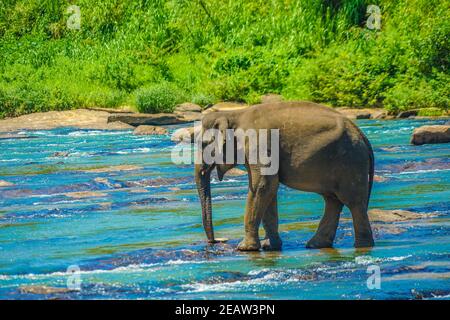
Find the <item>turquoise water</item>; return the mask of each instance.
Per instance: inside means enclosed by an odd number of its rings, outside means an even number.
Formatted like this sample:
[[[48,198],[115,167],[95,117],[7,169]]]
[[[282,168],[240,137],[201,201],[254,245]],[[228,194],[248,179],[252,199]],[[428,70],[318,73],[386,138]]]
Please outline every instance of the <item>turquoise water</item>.
[[[353,249],[352,227],[349,211],[345,210],[341,218],[334,249],[308,250],[304,245],[312,235],[322,214],[323,204],[321,197],[282,187],[279,191],[280,228],[284,244],[283,252],[240,253],[234,250],[243,234],[243,215],[247,185],[246,176],[228,177],[220,183],[214,178],[212,187],[214,221],[216,236],[230,238],[227,243],[207,247],[201,223],[200,208],[193,180],[192,166],[171,164],[170,155],[173,144],[168,136],[133,136],[131,131],[114,132],[71,129],[25,132],[35,138],[0,140],[0,179],[14,184],[0,189],[0,299],[36,299],[55,298],[78,299],[114,298],[187,299],[371,299],[428,298],[441,299],[450,297],[450,144],[414,146],[408,144],[413,128],[426,124],[443,124],[445,120],[404,120],[400,121],[358,121],[374,146],[378,179],[374,186],[370,208],[405,209],[423,214],[423,219],[392,223],[374,223],[376,247],[370,250]],[[20,290],[25,286],[65,287],[71,274],[66,269],[73,264],[80,268],[81,291],[43,295]],[[367,267],[377,265],[381,272],[381,289],[369,289]],[[124,171],[114,171],[118,165],[127,165]]]

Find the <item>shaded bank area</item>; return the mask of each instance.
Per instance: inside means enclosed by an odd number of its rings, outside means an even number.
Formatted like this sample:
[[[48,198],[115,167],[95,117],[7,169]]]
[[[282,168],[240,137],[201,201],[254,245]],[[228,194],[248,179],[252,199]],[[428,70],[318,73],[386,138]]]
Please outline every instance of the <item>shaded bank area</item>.
[[[370,205],[376,247],[370,250],[357,250],[353,248],[351,216],[348,210],[343,211],[334,249],[308,250],[304,246],[316,229],[323,212],[322,202],[319,196],[282,187],[279,191],[280,229],[284,244],[283,252],[240,253],[234,250],[243,235],[243,213],[248,185],[246,173],[226,175],[222,183],[213,175],[211,187],[215,218],[216,237],[228,237],[230,241],[211,246],[207,245],[202,227],[200,206],[193,176],[193,167],[189,165],[174,165],[169,158],[174,143],[168,136],[181,125],[168,127],[169,135],[133,135],[131,130],[94,130],[67,128],[22,131],[34,139],[1,139],[0,147],[0,297],[6,299],[36,299],[55,298],[78,299],[100,298],[219,299],[445,299],[450,298],[450,219],[450,177],[449,144],[411,145],[409,139],[414,129],[424,125],[443,125],[446,120],[415,119],[391,120],[355,120],[373,144],[376,161],[376,180]],[[367,268],[374,265],[381,268],[381,289],[369,289]],[[81,291],[74,291],[66,286],[71,274],[67,269],[74,265],[80,268]]]

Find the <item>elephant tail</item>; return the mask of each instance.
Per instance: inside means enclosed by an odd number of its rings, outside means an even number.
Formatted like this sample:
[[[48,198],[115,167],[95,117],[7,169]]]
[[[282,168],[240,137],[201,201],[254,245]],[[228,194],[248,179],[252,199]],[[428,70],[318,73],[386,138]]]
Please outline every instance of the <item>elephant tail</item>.
[[[368,149],[369,154],[369,169],[368,176],[369,182],[368,191],[367,204],[367,208],[368,210],[370,200],[373,183],[374,177],[374,167],[375,163],[374,154],[372,146],[370,142],[367,138],[366,136],[358,126],[352,122],[351,122],[358,131],[360,135]]]
[[[363,139],[369,150],[369,183],[368,192],[367,205],[367,209],[368,209],[371,193],[372,188],[373,184],[374,176],[374,162],[375,162],[374,158],[374,154],[373,149],[370,142],[369,141],[366,136],[362,133],[362,135]]]

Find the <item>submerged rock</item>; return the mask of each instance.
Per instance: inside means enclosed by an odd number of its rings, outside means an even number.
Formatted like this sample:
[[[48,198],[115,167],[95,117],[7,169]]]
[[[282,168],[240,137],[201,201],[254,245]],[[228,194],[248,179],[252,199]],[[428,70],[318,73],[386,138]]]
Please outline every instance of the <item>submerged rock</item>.
[[[177,130],[172,134],[171,139],[172,141],[177,142],[182,142],[180,141],[187,142],[191,142],[191,143],[195,142],[195,127],[188,127],[184,128],[181,128]]]
[[[429,144],[440,143],[446,143],[450,142],[450,125],[431,125],[427,126],[424,126],[414,129],[413,134],[411,139],[411,143],[415,145]]]
[[[131,165],[118,165],[116,166],[109,166],[98,168],[91,169],[81,170],[82,172],[91,173],[106,173],[111,172],[130,171],[139,170],[143,168],[141,166]]]
[[[4,187],[13,186],[14,184],[4,180],[0,180],[0,187]]]
[[[437,216],[435,214],[429,213],[428,214],[422,213],[418,213],[405,210],[399,210],[401,209],[393,210],[372,209],[368,211],[369,218],[371,221],[386,222],[395,222],[413,220]]]
[[[149,125],[141,125],[137,127],[133,132],[134,135],[163,135],[168,134],[168,130],[162,127],[155,126]]]
[[[60,152],[54,152],[52,156],[55,157],[68,157],[70,153],[66,151],[62,151]]]
[[[52,287],[41,285],[28,285],[26,286],[21,286],[19,289],[20,293],[25,294],[37,294],[41,295],[56,294],[68,293],[76,291],[76,290],[71,289],[62,287]]]
[[[247,174],[248,173],[244,170],[237,168],[233,168],[228,171],[227,171],[225,175],[228,176],[242,176]]]
[[[65,193],[64,195],[71,198],[80,199],[94,197],[103,197],[108,195],[105,193],[94,191],[81,191],[79,192],[75,192]]]

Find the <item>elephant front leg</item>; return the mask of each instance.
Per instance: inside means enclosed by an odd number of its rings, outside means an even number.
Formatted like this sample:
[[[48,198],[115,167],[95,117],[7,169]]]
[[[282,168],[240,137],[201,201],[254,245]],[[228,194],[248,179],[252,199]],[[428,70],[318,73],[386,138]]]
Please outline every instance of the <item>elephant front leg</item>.
[[[263,226],[266,232],[265,239],[261,242],[262,250],[275,251],[281,250],[282,245],[282,241],[279,235],[278,230],[278,222],[277,199],[277,195],[275,194],[274,198],[268,207],[262,218]]]
[[[265,213],[276,194],[278,186],[278,176],[266,176],[260,175],[260,171],[254,169],[249,171],[249,178],[250,182],[245,215],[244,219],[245,229],[245,237],[238,246],[237,250],[246,251],[257,251],[262,247],[259,239],[259,233],[258,233],[263,214]]]

